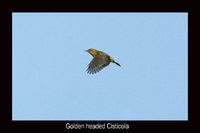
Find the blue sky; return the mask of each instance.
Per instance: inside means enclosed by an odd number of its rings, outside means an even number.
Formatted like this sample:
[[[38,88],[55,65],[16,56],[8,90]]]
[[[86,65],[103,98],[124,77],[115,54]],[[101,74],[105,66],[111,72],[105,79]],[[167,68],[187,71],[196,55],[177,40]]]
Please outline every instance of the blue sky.
[[[188,24],[188,13],[13,13],[12,18],[12,64],[12,119],[15,120],[188,120]],[[87,74],[86,70],[88,65],[92,58],[89,54],[83,51],[89,48],[95,48],[111,55],[115,60],[121,64],[121,67],[111,64],[98,73],[93,75]]]

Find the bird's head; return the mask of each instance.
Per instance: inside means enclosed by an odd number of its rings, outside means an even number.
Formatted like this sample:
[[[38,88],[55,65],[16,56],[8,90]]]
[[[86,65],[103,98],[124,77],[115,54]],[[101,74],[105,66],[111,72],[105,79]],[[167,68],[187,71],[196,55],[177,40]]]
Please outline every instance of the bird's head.
[[[85,51],[87,52],[93,56],[93,57],[97,55],[97,50],[93,48],[91,48]]]

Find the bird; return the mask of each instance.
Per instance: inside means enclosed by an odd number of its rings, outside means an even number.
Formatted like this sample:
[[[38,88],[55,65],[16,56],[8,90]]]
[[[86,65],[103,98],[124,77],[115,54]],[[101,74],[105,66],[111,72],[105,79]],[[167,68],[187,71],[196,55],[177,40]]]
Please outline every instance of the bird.
[[[84,51],[88,52],[91,56],[92,54],[93,58],[89,64],[88,63],[88,67],[87,70],[86,70],[88,74],[94,74],[98,72],[107,66],[111,63],[115,63],[117,65],[121,67],[121,65],[114,60],[111,56],[104,52],[97,50],[93,48],[88,48],[90,49]]]

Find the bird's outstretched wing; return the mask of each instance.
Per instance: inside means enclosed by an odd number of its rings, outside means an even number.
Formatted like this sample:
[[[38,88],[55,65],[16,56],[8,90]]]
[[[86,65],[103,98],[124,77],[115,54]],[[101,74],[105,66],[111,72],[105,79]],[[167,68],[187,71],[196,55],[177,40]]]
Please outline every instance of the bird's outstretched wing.
[[[109,57],[106,56],[102,57],[98,56],[94,58],[93,58],[91,62],[89,64],[87,69],[87,73],[92,74],[94,74],[98,72],[108,65],[109,65],[110,61]]]

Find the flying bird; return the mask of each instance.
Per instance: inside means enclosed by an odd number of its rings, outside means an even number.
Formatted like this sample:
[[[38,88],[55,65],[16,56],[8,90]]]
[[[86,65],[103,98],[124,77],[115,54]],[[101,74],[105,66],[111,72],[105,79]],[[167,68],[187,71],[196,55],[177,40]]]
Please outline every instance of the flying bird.
[[[104,52],[97,50],[93,48],[91,48],[85,51],[87,52],[93,56],[93,58],[89,64],[88,63],[87,73],[92,74],[94,74],[98,72],[110,64],[110,62],[114,63],[119,66],[121,66],[120,64],[116,62],[113,58]]]

